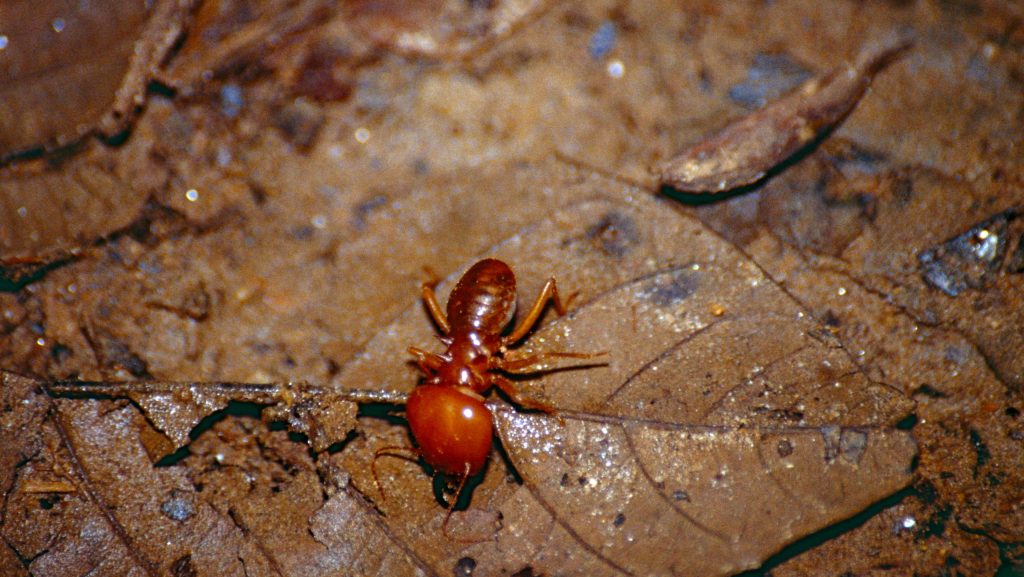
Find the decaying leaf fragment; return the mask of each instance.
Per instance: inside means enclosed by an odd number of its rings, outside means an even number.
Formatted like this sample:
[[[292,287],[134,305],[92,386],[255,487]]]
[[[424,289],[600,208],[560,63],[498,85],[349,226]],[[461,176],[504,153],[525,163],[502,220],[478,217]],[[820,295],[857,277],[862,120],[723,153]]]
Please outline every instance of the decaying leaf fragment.
[[[864,48],[853,63],[844,65],[823,77],[810,80],[788,95],[767,105],[763,108],[730,124],[716,134],[705,139],[655,169],[662,184],[687,193],[719,193],[757,182],[771,170],[820,137],[845,118],[856,105],[870,84],[874,76],[911,45],[910,38],[902,37],[882,44]]]
[[[921,253],[918,258],[924,280],[953,298],[969,288],[982,288],[991,277],[1001,271],[1009,273],[1024,273],[1024,210],[1020,207],[1015,207],[999,213],[974,226],[965,232]]]
[[[60,577],[67,575],[341,575],[423,575],[415,556],[401,553],[376,523],[364,500],[340,482],[324,488],[307,448],[290,440],[283,431],[273,432],[255,422],[226,421],[196,443],[196,454],[190,456],[191,467],[153,465],[140,433],[148,428],[142,415],[129,403],[91,398],[53,398],[47,395],[45,382],[4,372],[0,373],[0,471],[0,499],[5,515],[0,520],[0,570],[3,574]],[[108,386],[103,394],[122,392]]]
[[[108,136],[122,130],[144,98],[147,83],[186,26],[193,0],[162,0],[154,3],[113,1],[39,3],[30,1],[5,2],[0,8],[0,22],[4,23],[2,55],[0,62],[0,115],[0,160],[17,153],[39,147],[47,148],[66,145],[97,129]]]
[[[385,391],[330,391],[303,383],[201,383],[146,381],[124,382],[57,381],[41,385],[49,394],[57,396],[119,398],[130,399],[139,405],[152,425],[172,442],[165,452],[153,455],[156,459],[189,443],[191,431],[202,419],[234,402],[244,402],[267,405],[266,419],[286,421],[291,430],[307,435],[314,450],[318,452],[343,439],[355,425],[355,403],[404,403],[404,394]]]

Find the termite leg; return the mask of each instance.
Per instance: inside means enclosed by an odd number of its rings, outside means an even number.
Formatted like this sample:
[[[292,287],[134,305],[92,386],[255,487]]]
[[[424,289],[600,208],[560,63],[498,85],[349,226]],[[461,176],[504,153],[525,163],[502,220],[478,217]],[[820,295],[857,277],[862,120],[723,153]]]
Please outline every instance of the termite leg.
[[[606,351],[594,353],[556,352],[543,352],[520,359],[510,360],[502,359],[494,364],[495,368],[499,369],[506,372],[516,374],[527,374],[546,370],[543,364],[552,359],[564,358],[585,359],[593,358],[608,355]]]
[[[538,410],[547,413],[552,414],[556,412],[556,408],[548,403],[525,395],[512,381],[500,376],[495,376],[492,383],[503,392],[517,405],[523,408]]]
[[[428,270],[431,277],[421,285],[421,294],[429,313],[434,321],[445,335],[449,334],[450,330],[450,326],[443,309],[438,302],[435,292],[436,285],[440,282],[440,278],[436,276],[433,272]]]
[[[432,353],[416,347],[408,347],[407,352],[413,356],[415,361],[421,370],[429,376],[432,373],[437,372],[444,363],[445,359],[436,353]]]
[[[566,314],[568,305],[576,295],[576,293],[571,294],[564,305],[561,301],[554,277],[549,279],[545,284],[531,308],[518,327],[502,341],[503,346],[508,346],[520,340],[530,331],[541,315],[548,300],[552,300],[556,310],[560,316]]]
[[[371,470],[376,488],[385,503],[387,498],[379,479],[377,468],[377,462],[380,457],[387,456],[408,460],[413,462],[417,462],[420,456],[419,451],[410,447],[394,446],[387,446],[379,449],[375,452],[373,460],[371,464]]]

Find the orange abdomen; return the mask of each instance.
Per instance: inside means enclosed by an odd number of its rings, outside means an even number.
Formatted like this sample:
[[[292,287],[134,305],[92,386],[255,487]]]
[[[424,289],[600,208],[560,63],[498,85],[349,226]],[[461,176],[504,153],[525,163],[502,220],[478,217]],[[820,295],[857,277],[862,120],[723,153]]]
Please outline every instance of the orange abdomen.
[[[515,277],[510,267],[503,262],[495,259],[484,259],[473,265],[463,276],[452,291],[447,306],[447,318],[451,324],[451,335],[465,334],[471,331],[498,336],[511,320],[514,311],[516,295]]]

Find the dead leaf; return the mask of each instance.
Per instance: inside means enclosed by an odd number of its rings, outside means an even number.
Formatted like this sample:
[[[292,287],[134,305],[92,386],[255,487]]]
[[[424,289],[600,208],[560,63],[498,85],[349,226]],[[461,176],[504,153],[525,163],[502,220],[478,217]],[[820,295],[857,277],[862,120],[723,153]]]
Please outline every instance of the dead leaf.
[[[53,261],[73,256],[95,239],[126,226],[136,217],[147,199],[117,175],[87,160],[78,159],[57,170],[36,171],[24,166],[2,170],[3,182],[0,193],[0,276],[17,283]]]
[[[272,384],[240,383],[201,383],[145,381],[113,382],[59,381],[43,384],[42,388],[51,395],[84,398],[123,398],[137,403],[153,427],[169,441],[167,452],[152,454],[154,462],[186,446],[191,440],[191,432],[214,413],[224,410],[231,401],[266,405],[266,419],[286,422],[293,432],[306,435],[314,451],[321,452],[344,440],[355,425],[355,403],[405,403],[405,394],[385,391],[327,391],[302,383]]]
[[[893,428],[912,406],[894,390],[868,381],[839,347],[754,266],[701,226],[640,198],[629,203],[607,199],[586,200],[563,208],[484,253],[508,261],[521,279],[520,303],[527,302],[551,269],[562,287],[581,291],[570,314],[542,328],[526,342],[522,355],[543,350],[610,351],[608,365],[560,371],[540,380],[543,396],[560,409],[558,417],[522,414],[505,407],[496,410],[499,435],[526,493],[480,495],[493,490],[486,477],[474,496],[474,508],[495,509],[504,521],[494,538],[500,551],[524,529],[519,522],[552,527],[532,546],[564,552],[570,564],[603,574],[627,573],[727,574],[757,565],[788,542],[852,514],[908,483],[914,444],[908,433]],[[396,362],[405,346],[429,344],[432,330],[418,303],[382,332],[338,377],[342,386],[365,387],[374,382],[415,384],[412,367]],[[380,504],[397,534],[430,551],[444,513],[429,497],[425,504],[395,495]],[[416,468],[404,466],[381,489],[391,493],[408,491],[409,477],[426,479]],[[533,501],[534,515],[528,522],[504,505],[521,497]],[[514,565],[479,551],[473,557],[487,570],[510,570]],[[353,467],[354,481],[370,496],[375,485]],[[488,538],[487,524],[470,523],[471,535]],[[557,565],[533,564],[542,573],[565,569],[564,558]],[[457,561],[442,554],[441,567]]]
[[[11,480],[2,535],[8,544],[31,560],[27,568],[35,575],[65,575],[69,572],[100,574],[254,574],[316,570],[325,572],[349,570],[361,566],[369,570],[413,574],[415,567],[407,557],[404,561],[378,543],[388,537],[372,524],[369,510],[359,496],[342,492],[327,500],[309,454],[282,432],[271,433],[257,423],[244,432],[258,442],[232,443],[240,459],[205,453],[220,437],[210,434],[191,459],[200,461],[192,471],[181,467],[153,467],[138,437],[147,426],[131,405],[79,399],[55,401],[44,424],[22,438],[45,441],[20,462],[16,474],[3,477]],[[4,406],[47,406],[35,381],[4,373]],[[44,496],[21,489],[39,479],[60,479],[77,487],[75,493]],[[360,528],[358,542],[351,539],[326,549],[345,526]],[[264,453],[273,459],[257,470],[246,459],[253,458],[240,446]],[[218,482],[214,477],[222,466],[252,474]],[[231,479],[249,487],[239,492]],[[35,528],[30,531],[13,530],[23,524]],[[6,414],[23,414],[20,408]],[[5,439],[10,430],[4,422]],[[358,513],[346,518],[345,511]]]
[[[96,129],[108,137],[123,129],[143,102],[145,88],[155,70],[184,29],[192,3],[188,0],[165,0],[153,4],[110,1],[91,2],[86,5],[70,2],[51,3],[42,8],[36,3],[26,1],[6,3],[0,11],[0,20],[8,24],[3,31],[0,101],[4,103],[5,113],[0,119],[0,160],[36,147],[50,148],[68,145]]]
[[[896,38],[863,48],[855,61],[839,68],[822,77],[808,81],[788,95],[768,104],[762,109],[733,122],[714,135],[708,137],[662,164],[657,170],[660,175],[660,183],[685,193],[720,193],[756,183],[799,151],[806,148],[844,119],[855,106],[870,84],[874,76],[911,45],[910,38]]]
[[[145,101],[145,90],[158,67],[185,28],[192,3],[187,0],[167,0],[151,5],[125,2],[53,3],[42,9],[32,2],[12,2],[0,7],[0,21],[18,23],[1,31],[0,100],[6,113],[0,116],[0,165],[15,155],[36,149],[48,150],[69,145],[94,132],[110,137],[125,130]],[[146,202],[153,173],[137,179],[121,170],[123,163],[103,157],[103,151],[66,151],[73,159],[55,157],[28,162],[23,160],[0,170],[0,282],[18,286],[59,261],[70,259],[99,239],[120,230],[137,218]]]
[[[954,299],[926,283],[918,256],[1023,203],[1015,115],[1020,106],[1018,7],[996,1],[971,11],[956,3],[558,3],[506,36],[493,34],[493,3],[453,4],[436,18],[414,6],[373,46],[367,28],[327,1],[254,5],[244,2],[204,2],[200,35],[190,36],[162,80],[177,92],[154,91],[123,146],[76,149],[19,164],[18,170],[52,171],[50,193],[24,205],[58,200],[85,159],[150,200],[123,233],[66,241],[58,221],[15,231],[93,247],[0,296],[0,357],[4,368],[46,377],[44,383],[152,375],[157,388],[49,397],[34,381],[4,376],[0,417],[0,574],[328,574],[534,575],[650,573],[746,567],[779,548],[757,571],[780,575],[871,572],[991,574],[1021,558],[1021,464],[1019,274],[1004,260]],[[350,386],[400,394],[417,382],[404,347],[439,345],[417,295],[425,265],[452,279],[489,253],[513,263],[525,303],[550,275],[579,296],[565,319],[549,314],[523,347],[615,350],[608,366],[579,367],[522,382],[532,393],[563,405],[562,422],[515,410],[494,397],[502,447],[451,519],[455,536],[496,538],[472,545],[442,538],[440,526],[450,494],[417,463],[382,458],[379,488],[368,473],[377,448],[411,443],[397,406],[367,404],[351,430]],[[826,143],[749,195],[694,209],[652,200],[647,192],[549,159],[559,151],[634,181],[675,142],[696,141],[737,108],[729,90],[744,81],[757,54],[787,54],[811,71],[834,68],[872,31],[912,25],[919,43],[908,59],[875,78],[875,89]],[[450,47],[486,37],[499,41],[461,55],[398,50],[393,39],[420,33]],[[176,397],[206,383],[276,383],[271,393],[203,389]],[[830,525],[908,480],[912,485]],[[464,9],[482,18],[453,21]]]
[[[907,483],[915,449],[909,433],[891,428],[911,406],[894,391],[865,380],[842,349],[823,336],[801,309],[737,252],[706,229],[643,198],[627,202],[599,196],[565,206],[487,252],[514,263],[526,296],[546,278],[542,269],[559,270],[562,285],[582,288],[573,312],[530,337],[529,348],[611,351],[609,365],[558,372],[541,381],[564,422],[496,407],[499,434],[524,487],[517,492],[494,465],[474,496],[473,513],[459,515],[475,530],[493,528],[489,510],[505,520],[492,545],[474,553],[482,571],[495,571],[511,562],[497,553],[519,533],[517,511],[525,498],[555,531],[533,543],[606,574],[678,570],[695,574],[726,574],[758,564],[786,543],[851,514]],[[257,462],[217,452],[204,441],[186,461],[201,486],[228,493],[217,509],[243,533],[259,542],[267,563],[284,571],[309,555],[294,556],[293,536],[327,504],[309,493],[325,491],[343,500],[344,488],[302,475],[300,470],[336,470],[334,458],[315,465],[307,456],[288,466],[284,477],[262,467],[242,477],[200,473],[208,459],[247,470]],[[313,398],[302,390],[269,386],[137,383],[132,390],[116,385],[52,385],[50,391],[125,396],[141,404],[149,421],[180,447],[199,420],[233,400],[283,405],[295,430],[318,431],[317,411],[338,409],[330,393]],[[425,490],[429,480],[414,466],[384,484],[382,490],[401,494],[378,502],[393,542],[418,551],[418,561],[439,569],[455,561],[438,527],[444,513]],[[122,520],[105,511],[137,482],[154,485],[154,478],[132,481],[108,496],[93,486],[95,471],[115,466],[79,447],[99,421],[60,420],[100,408],[96,401],[59,401],[55,431],[72,455],[73,478],[126,544],[149,523],[144,516]],[[411,307],[338,376],[341,393],[366,379],[408,390],[418,379],[403,361],[403,348],[433,331],[413,294]],[[376,439],[338,454],[364,495],[378,499],[365,467]],[[229,492],[245,478],[252,488],[282,485],[281,493],[255,509]],[[198,507],[194,491],[175,485],[159,505],[165,516]],[[134,455],[130,469],[142,466],[141,456],[157,457],[140,436],[129,449],[127,440],[102,442]],[[131,419],[131,406],[120,407],[121,420],[103,420],[122,436],[151,426]],[[150,569],[180,559],[142,550],[132,562]],[[664,549],[662,535],[686,535],[686,544]],[[228,446],[252,444],[233,434],[220,440]],[[341,439],[311,437],[320,450]],[[287,521],[268,534],[269,516]],[[198,570],[207,568],[194,554],[186,561]],[[534,564],[538,571],[556,570],[559,565]],[[749,527],[772,527],[772,531],[751,533]],[[103,488],[117,480],[101,476]],[[697,553],[706,565],[688,560]]]

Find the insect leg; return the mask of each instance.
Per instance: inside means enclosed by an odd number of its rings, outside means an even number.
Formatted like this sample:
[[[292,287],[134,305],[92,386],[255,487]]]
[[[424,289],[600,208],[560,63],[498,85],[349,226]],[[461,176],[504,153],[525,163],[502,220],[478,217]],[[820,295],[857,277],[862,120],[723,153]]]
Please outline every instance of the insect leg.
[[[575,292],[570,296],[563,305],[559,295],[555,279],[550,277],[545,284],[531,308],[520,324],[506,337],[502,341],[503,345],[510,345],[518,341],[524,337],[536,323],[543,311],[546,304],[549,299],[553,301],[555,308],[559,315],[564,315],[567,311],[567,306],[575,296]]]
[[[425,282],[421,286],[421,294],[429,313],[438,326],[445,335],[449,334],[450,330],[450,326],[444,311],[438,302],[435,292],[435,287],[441,281],[436,275],[432,275],[432,278]]]
[[[533,409],[542,411],[550,414],[556,412],[555,407],[543,401],[527,396],[510,380],[500,376],[495,376],[492,383],[508,396],[515,404],[527,409]]]
[[[408,347],[407,352],[413,356],[415,361],[421,370],[429,376],[430,373],[437,372],[446,361],[445,358],[437,354],[426,351],[417,347]]]
[[[380,457],[385,456],[389,456],[403,459],[415,462],[418,461],[420,455],[419,451],[411,447],[393,446],[386,446],[377,450],[374,455],[374,458],[371,464],[371,470],[376,488],[385,502],[388,500],[379,479],[377,468],[377,462]]]
[[[539,372],[554,368],[546,365],[550,360],[563,358],[586,359],[604,356],[609,354],[605,351],[594,353],[558,352],[546,352],[540,353],[519,359],[512,360],[502,359],[493,364],[496,368],[506,372],[516,374],[525,374]]]

